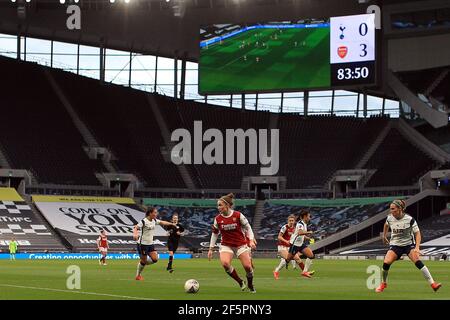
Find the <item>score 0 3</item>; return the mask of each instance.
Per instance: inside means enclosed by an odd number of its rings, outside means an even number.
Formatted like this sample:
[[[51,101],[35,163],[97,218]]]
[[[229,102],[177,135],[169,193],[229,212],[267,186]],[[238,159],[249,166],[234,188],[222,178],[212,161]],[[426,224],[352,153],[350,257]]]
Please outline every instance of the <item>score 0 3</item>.
[[[365,14],[360,15],[337,17],[330,18],[330,64],[368,61],[375,61],[375,52],[374,48],[375,42],[375,14]]]

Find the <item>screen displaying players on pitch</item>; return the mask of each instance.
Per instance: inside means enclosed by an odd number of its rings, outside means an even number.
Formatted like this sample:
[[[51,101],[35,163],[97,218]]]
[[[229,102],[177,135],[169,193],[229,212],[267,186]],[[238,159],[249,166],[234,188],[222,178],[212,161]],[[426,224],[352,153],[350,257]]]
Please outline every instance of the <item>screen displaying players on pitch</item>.
[[[243,25],[233,24],[203,26],[200,31],[199,94],[220,94],[292,91],[326,88],[333,86],[341,86],[371,84],[375,83],[375,35],[374,14],[338,17],[322,20],[272,22]]]

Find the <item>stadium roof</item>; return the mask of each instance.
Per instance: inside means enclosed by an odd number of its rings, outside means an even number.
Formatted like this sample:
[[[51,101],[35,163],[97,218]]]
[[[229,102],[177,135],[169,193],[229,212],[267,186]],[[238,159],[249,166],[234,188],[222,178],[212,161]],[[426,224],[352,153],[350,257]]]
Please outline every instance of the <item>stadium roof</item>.
[[[22,0],[13,3],[9,0],[0,0],[0,33],[20,34],[32,37],[96,46],[104,45],[109,48],[170,57],[179,56],[195,61],[198,59],[198,48],[200,25],[219,23],[248,23],[252,22],[315,18],[327,18],[331,16],[365,13],[368,3],[360,3],[356,0],[339,1],[331,0],[176,0],[131,0],[128,4],[121,0],[111,3],[107,0],[79,0],[77,5],[81,7],[81,30],[67,30],[66,21],[69,16],[66,12],[67,5],[74,4],[74,0],[65,0],[64,6],[57,0],[31,0],[30,4]]]
[[[234,23],[250,23],[270,21],[296,21],[306,19],[325,19],[330,17],[365,13],[369,5],[376,4],[381,6],[384,29],[382,43],[386,44],[389,38],[426,36],[434,34],[448,33],[450,29],[447,25],[440,28],[416,30],[394,30],[390,27],[391,21],[387,18],[391,12],[400,13],[409,11],[434,9],[434,12],[448,12],[449,8],[448,0],[349,0],[342,1],[330,0],[129,0],[129,4],[122,0],[115,0],[113,4],[108,0],[64,0],[64,5],[58,0],[32,0],[28,3],[23,0],[0,0],[0,33],[27,36],[33,38],[38,38],[154,55],[172,58],[176,57],[192,61],[198,61],[200,27],[204,25]],[[383,51],[378,54],[382,56],[379,75],[379,87],[368,88],[367,93],[378,96],[393,97],[392,92],[386,86],[387,52]],[[81,30],[69,30],[66,25],[69,15],[66,11],[69,4],[77,4],[81,9]]]

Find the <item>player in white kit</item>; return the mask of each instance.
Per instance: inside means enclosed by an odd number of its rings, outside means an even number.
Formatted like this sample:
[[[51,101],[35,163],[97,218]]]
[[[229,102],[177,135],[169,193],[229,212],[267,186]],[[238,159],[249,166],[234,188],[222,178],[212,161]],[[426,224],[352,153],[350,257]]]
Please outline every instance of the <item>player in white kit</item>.
[[[288,256],[285,263],[289,263],[295,257],[297,253],[301,253],[307,257],[307,258],[304,264],[305,266],[302,271],[301,275],[310,279],[314,273],[312,270],[310,273],[309,269],[312,265],[312,261],[315,257],[314,253],[308,246],[305,242],[305,240],[309,240],[312,232],[307,230],[307,225],[312,217],[309,212],[303,209],[300,214],[300,220],[297,224],[293,235],[291,236],[290,241],[291,246],[290,247]]]
[[[140,260],[138,264],[137,269],[136,280],[143,280],[141,274],[146,265],[155,264],[158,260],[158,255],[154,247],[153,239],[154,235],[154,230],[157,225],[167,226],[171,226],[176,227],[174,223],[164,221],[156,219],[158,212],[156,208],[150,207],[152,208],[147,209],[145,218],[135,225],[133,231],[133,238],[138,242],[137,247],[138,254],[140,255]],[[149,256],[150,257],[150,261],[146,258]],[[141,232],[139,237],[139,231]]]
[[[420,250],[421,236],[419,228],[414,218],[404,212],[407,203],[403,200],[394,200],[390,205],[390,213],[388,216],[384,225],[383,234],[383,240],[385,244],[389,244],[389,249],[384,259],[383,268],[383,281],[377,289],[376,287],[376,292],[383,292],[387,285],[387,278],[390,267],[393,262],[399,259],[405,253],[422,273],[425,278],[429,283],[433,290],[436,291],[441,287],[441,283],[435,283],[427,267],[423,263],[420,259]],[[391,229],[391,237],[389,241],[387,238],[388,229]]]

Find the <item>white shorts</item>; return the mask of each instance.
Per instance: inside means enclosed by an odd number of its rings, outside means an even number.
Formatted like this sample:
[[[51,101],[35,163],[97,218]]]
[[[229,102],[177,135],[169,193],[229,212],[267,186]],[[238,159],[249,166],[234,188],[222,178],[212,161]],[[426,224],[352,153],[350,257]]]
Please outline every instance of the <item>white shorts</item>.
[[[285,251],[289,252],[287,251],[289,251],[289,247],[285,246],[278,245],[278,252]]]
[[[101,252],[99,253],[105,253],[106,254],[108,250],[108,249],[104,247],[100,247],[99,251]]]
[[[219,253],[223,252],[227,252],[235,254],[238,258],[242,253],[252,250],[251,249],[248,245],[243,245],[239,247],[232,247],[224,245],[220,245],[219,252]]]

